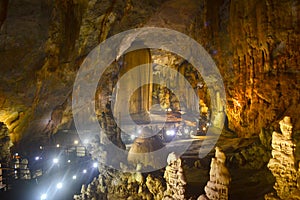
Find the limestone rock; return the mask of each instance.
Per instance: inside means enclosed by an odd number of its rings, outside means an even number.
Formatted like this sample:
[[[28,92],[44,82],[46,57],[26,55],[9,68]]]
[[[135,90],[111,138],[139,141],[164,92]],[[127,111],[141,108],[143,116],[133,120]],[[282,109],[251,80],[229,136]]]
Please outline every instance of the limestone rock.
[[[293,127],[291,123],[290,118],[286,116],[279,122],[281,131],[283,133],[278,133],[274,131],[272,137],[272,157],[268,163],[268,167],[271,171],[276,180],[274,187],[276,194],[274,195],[266,195],[266,199],[269,199],[273,196],[277,197],[279,199],[291,199],[291,194],[296,193],[299,189],[299,185],[298,180],[299,176],[299,172],[297,172],[296,165],[295,156],[294,156],[296,145],[292,138],[292,129]]]
[[[167,159],[168,164],[165,170],[164,177],[166,179],[167,189],[164,194],[163,200],[182,200],[187,199],[186,194],[186,186],[187,184],[186,179],[184,175],[182,165],[182,161],[180,157],[179,157],[174,153],[170,153]]]
[[[9,135],[9,133],[8,129],[4,123],[0,122],[0,162],[2,162],[4,163],[8,161],[10,157],[10,148],[12,145]]]
[[[160,169],[165,164],[165,160],[164,155],[159,155],[159,156],[154,152],[156,151],[164,147],[164,146],[160,138],[156,135],[153,136],[152,130],[145,126],[142,130],[141,135],[137,138],[134,141],[129,151],[128,156],[128,161],[134,165],[141,164],[145,167],[151,167],[156,169]]]
[[[262,145],[256,142],[246,147],[241,149],[239,152],[235,153],[233,157],[231,157],[230,162],[233,166],[245,169],[260,169],[264,167],[269,161],[271,157],[271,153]]]
[[[206,193],[207,194],[199,196],[198,200],[228,200],[228,187],[231,181],[231,177],[229,172],[225,164],[226,157],[224,153],[221,151],[219,147],[216,147],[215,158],[212,158],[211,164],[210,175],[210,179],[204,189]]]
[[[146,185],[151,194],[153,195],[154,199],[155,200],[159,200],[163,199],[163,195],[166,188],[162,180],[153,176],[150,174],[149,174],[146,179]]]

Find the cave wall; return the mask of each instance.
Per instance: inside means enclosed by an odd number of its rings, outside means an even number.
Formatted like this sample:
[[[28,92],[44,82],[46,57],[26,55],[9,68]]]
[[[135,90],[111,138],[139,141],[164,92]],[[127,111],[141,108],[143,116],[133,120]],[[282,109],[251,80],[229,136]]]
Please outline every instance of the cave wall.
[[[227,114],[229,122],[229,128],[235,131],[241,136],[250,136],[258,133],[261,127],[276,126],[276,122],[285,115],[290,115],[294,119],[295,129],[300,129],[300,124],[298,114],[300,98],[299,86],[299,2],[295,1],[270,1],[266,0],[260,1],[238,1],[219,0],[203,2],[202,7],[204,15],[198,16],[195,25],[198,26],[194,35],[213,57],[222,74],[227,94]]]
[[[9,135],[9,131],[5,124],[1,122],[0,125],[0,150],[1,148],[0,155],[0,162],[3,163],[8,162],[10,158],[11,154],[10,153],[10,147],[12,146],[12,142],[10,140]]]
[[[70,98],[73,84],[76,73],[85,56],[98,44],[112,35],[131,28],[146,26],[154,26],[171,28],[189,35],[198,41],[211,55],[219,68],[224,80],[227,96],[227,114],[229,122],[229,128],[235,131],[242,137],[259,133],[261,127],[273,126],[284,115],[290,115],[294,121],[296,130],[300,128],[298,112],[300,99],[299,88],[299,25],[299,2],[294,0],[257,1],[235,0],[201,0],[197,1],[177,0],[159,0],[155,1],[123,0],[118,1],[96,0],[91,1],[83,0],[56,0],[50,1],[30,0],[9,0],[7,7],[1,0],[0,13],[0,58],[1,62],[0,91],[0,121],[5,122],[9,117],[14,118],[10,131],[11,139],[15,142],[42,139],[46,141],[49,135],[46,131],[55,130],[61,127],[70,128],[72,119]],[[111,78],[104,77],[108,84]],[[109,92],[104,90],[103,95]]]

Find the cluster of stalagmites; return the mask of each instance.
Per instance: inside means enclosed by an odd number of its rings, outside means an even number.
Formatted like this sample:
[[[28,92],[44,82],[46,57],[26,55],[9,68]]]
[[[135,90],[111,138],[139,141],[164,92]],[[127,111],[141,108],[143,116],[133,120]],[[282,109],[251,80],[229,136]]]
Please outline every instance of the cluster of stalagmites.
[[[300,171],[298,166],[296,166],[297,162],[295,158],[295,154],[296,144],[292,137],[292,129],[293,127],[291,122],[290,117],[286,116],[279,122],[281,131],[281,133],[273,132],[272,137],[272,157],[268,163],[268,167],[272,173],[276,180],[274,187],[276,194],[272,193],[265,195],[265,200],[286,199],[300,199],[300,184],[299,186]]]
[[[181,158],[174,153],[170,153],[167,159],[167,165],[163,175],[161,171],[158,171],[150,173],[141,173],[142,165],[138,163],[136,172],[122,172],[110,169],[108,169],[102,165],[99,166],[100,175],[96,178],[87,186],[82,185],[81,194],[73,196],[75,200],[91,200],[122,199],[133,200],[137,199],[146,200],[181,200],[190,199],[186,193],[187,182],[185,176]],[[205,188],[206,194],[200,196],[197,200],[228,200],[228,187],[231,180],[229,172],[225,165],[226,156],[219,148],[216,148],[215,158],[213,158],[211,163],[210,178]]]
[[[83,184],[80,195],[75,195],[74,198],[76,200],[85,200],[90,199],[94,200],[111,199],[123,199],[132,200],[136,199],[147,200],[161,200],[163,197],[163,192],[166,188],[163,180],[159,176],[148,174],[146,176],[138,172],[132,173],[126,173],[115,171],[114,172],[106,170],[106,172],[100,174],[98,178],[94,178],[94,179],[86,188]]]

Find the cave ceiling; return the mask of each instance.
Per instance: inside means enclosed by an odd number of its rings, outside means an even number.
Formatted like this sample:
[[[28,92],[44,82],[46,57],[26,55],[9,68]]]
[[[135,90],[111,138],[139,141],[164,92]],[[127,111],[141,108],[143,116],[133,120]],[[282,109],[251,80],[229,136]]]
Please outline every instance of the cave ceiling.
[[[260,1],[198,0],[157,0],[153,1],[127,0],[114,1],[104,0],[55,0],[51,1],[29,0],[1,0],[0,5],[0,121],[5,123],[9,131],[12,142],[17,143],[29,140],[46,140],[49,134],[59,130],[72,128],[72,117],[71,100],[73,85],[77,72],[81,64],[90,51],[103,41],[113,35],[133,28],[144,27],[159,27],[172,29],[188,35],[202,45],[214,60],[223,78],[226,92],[226,113],[228,120],[228,127],[242,137],[257,135],[262,127],[268,128],[276,125],[283,115],[288,115],[292,117],[295,129],[300,129],[299,112],[300,108],[299,59],[299,1],[291,0],[282,1],[278,0],[272,1],[264,0]],[[156,63],[161,63],[178,66],[184,62],[180,57],[161,51],[154,51],[152,58]],[[112,84],[111,75],[118,72],[117,68],[111,67],[102,78],[102,87],[99,92],[100,98],[106,99],[109,95],[108,86]],[[199,76],[190,78],[191,83],[199,81]],[[130,48],[130,42],[125,47]]]

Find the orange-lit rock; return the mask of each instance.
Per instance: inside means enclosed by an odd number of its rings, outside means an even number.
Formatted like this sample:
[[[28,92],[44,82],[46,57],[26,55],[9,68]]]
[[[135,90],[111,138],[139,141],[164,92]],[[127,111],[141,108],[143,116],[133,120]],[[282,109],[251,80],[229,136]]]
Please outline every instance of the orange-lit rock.
[[[292,129],[293,127],[291,122],[290,117],[286,116],[279,122],[280,125],[281,133],[273,132],[272,139],[272,157],[268,163],[268,167],[271,171],[276,180],[274,187],[276,194],[267,194],[264,198],[268,200],[273,198],[278,199],[294,199],[296,194],[297,197],[299,193],[298,183],[299,173],[296,167],[295,151],[296,145],[292,138]]]
[[[225,164],[226,157],[224,153],[221,151],[219,147],[216,147],[215,158],[212,158],[210,172],[209,171],[210,177],[210,179],[205,187],[205,190],[206,194],[199,197],[198,200],[228,200],[229,189],[229,185],[231,181],[231,177],[229,172]]]

